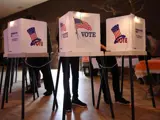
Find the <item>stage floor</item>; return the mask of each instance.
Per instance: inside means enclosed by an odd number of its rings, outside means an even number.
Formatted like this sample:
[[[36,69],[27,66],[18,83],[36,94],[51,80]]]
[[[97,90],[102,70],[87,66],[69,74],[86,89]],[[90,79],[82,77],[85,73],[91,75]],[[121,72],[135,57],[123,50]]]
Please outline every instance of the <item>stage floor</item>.
[[[39,89],[40,97],[34,101],[32,95],[25,95],[25,114],[26,112],[25,120],[61,120],[62,112],[62,106],[63,94],[62,73],[61,71],[58,93],[57,97],[59,105],[59,108],[57,112],[52,112],[53,96],[48,97],[44,97],[43,94],[45,91],[43,83],[42,82],[42,87]],[[109,109],[109,105],[106,105],[103,100],[103,94],[102,94],[100,106],[99,110],[95,109],[92,104],[91,90],[90,79],[85,76],[81,71],[80,73],[79,94],[79,98],[83,101],[87,103],[88,107],[89,108],[82,108],[74,106],[71,114],[67,114],[67,120],[111,120],[111,117]],[[135,79],[134,85],[135,95],[135,106],[136,120],[160,120],[160,109],[156,109],[152,108],[152,106],[151,99],[145,97],[147,86],[143,85],[140,85],[138,81]],[[5,104],[5,109],[1,110],[0,108],[0,120],[20,120],[21,118],[21,72],[19,72],[18,78],[18,82],[13,84],[13,90],[11,94],[9,94],[9,103]],[[115,120],[131,120],[131,109],[130,105],[125,105],[119,104],[114,102],[114,96],[112,88],[111,79],[109,76],[110,80],[109,80],[111,92],[115,115]],[[130,91],[129,76],[125,74],[124,87],[124,97],[129,100],[130,100]],[[96,103],[97,101],[99,88],[100,80],[99,82],[99,77],[95,77],[94,80],[95,89],[95,93]],[[55,84],[56,76],[56,70],[52,70],[53,79]],[[156,101],[157,107],[160,106],[160,98],[156,97]],[[0,102],[1,102],[2,96],[1,94],[0,98]]]

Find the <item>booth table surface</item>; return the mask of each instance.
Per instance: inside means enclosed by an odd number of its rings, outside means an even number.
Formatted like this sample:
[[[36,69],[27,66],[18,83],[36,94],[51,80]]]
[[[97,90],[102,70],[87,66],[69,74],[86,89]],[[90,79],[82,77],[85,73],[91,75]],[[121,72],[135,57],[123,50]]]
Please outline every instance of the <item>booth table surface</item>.
[[[48,57],[48,53],[6,53],[5,52],[4,57],[13,58],[20,58],[33,57]]]
[[[116,57],[117,63],[120,68],[122,65],[122,57]],[[129,69],[129,59],[128,58],[124,58],[124,67],[128,67]],[[132,65],[134,66],[139,62],[138,58],[132,58]],[[82,58],[82,62],[89,62],[89,57],[85,56],[83,57]],[[93,63],[92,62],[92,64],[93,64]]]
[[[108,56],[133,56],[142,55],[146,55],[148,54],[144,51],[115,51],[111,52],[60,52],[59,55],[61,57],[72,57],[87,56],[105,56],[103,55]]]
[[[156,74],[160,74],[160,58],[156,59],[154,59],[148,60],[148,64],[149,68],[151,74],[155,73]],[[141,78],[147,75],[146,66],[145,61],[141,61],[138,63],[137,64],[135,67],[135,73],[137,77],[137,78]]]

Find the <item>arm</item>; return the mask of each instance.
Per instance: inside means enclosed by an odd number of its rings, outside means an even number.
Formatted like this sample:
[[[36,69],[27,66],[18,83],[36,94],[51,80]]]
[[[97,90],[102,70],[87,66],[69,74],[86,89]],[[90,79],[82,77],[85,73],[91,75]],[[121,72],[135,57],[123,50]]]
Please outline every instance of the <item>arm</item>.
[[[48,53],[50,54],[52,51],[52,42],[50,38],[50,32],[48,26],[47,29],[47,45]]]
[[[58,45],[59,47],[59,33],[58,31],[56,38]]]
[[[102,43],[101,45],[101,49],[105,50],[106,52],[106,45],[105,47]]]

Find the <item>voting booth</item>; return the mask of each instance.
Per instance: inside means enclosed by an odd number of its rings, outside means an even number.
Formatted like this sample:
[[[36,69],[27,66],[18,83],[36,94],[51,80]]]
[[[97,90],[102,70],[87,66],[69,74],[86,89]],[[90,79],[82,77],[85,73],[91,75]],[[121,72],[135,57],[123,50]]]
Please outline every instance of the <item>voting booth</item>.
[[[107,36],[106,40],[107,50],[112,51],[145,51],[146,45],[145,40],[146,42],[145,27],[145,20],[142,18],[136,16],[132,14],[124,16],[117,17],[111,18],[110,18],[106,20],[106,36]]]
[[[12,21],[8,23],[8,26],[6,30],[4,30],[4,56],[8,54],[13,54],[30,53],[47,53],[47,23],[45,22],[33,20],[25,19],[20,18],[22,19],[19,19]]]
[[[59,20],[59,48],[60,52],[100,52],[100,16],[99,14],[87,13],[70,11],[69,12],[62,16]]]
[[[6,57],[7,56],[9,52],[8,43],[8,29],[6,29],[3,31],[4,43],[4,57]]]

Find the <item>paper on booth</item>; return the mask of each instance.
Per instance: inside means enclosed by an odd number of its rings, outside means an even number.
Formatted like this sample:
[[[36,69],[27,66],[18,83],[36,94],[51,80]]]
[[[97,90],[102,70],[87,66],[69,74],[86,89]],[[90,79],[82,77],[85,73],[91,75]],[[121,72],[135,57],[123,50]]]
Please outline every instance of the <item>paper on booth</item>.
[[[107,46],[107,50],[112,51],[145,51],[146,46],[145,41],[146,41],[145,30],[145,20],[136,16],[132,14],[129,15],[112,18],[107,19],[106,22],[106,32],[107,36],[106,40]]]
[[[98,14],[87,13],[73,12],[69,12],[67,13],[59,19],[59,33],[60,52],[100,52],[100,15]]]

